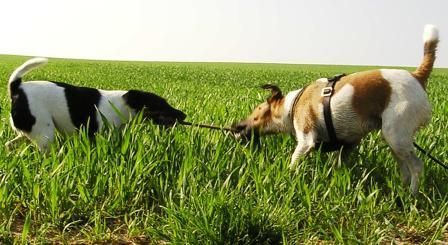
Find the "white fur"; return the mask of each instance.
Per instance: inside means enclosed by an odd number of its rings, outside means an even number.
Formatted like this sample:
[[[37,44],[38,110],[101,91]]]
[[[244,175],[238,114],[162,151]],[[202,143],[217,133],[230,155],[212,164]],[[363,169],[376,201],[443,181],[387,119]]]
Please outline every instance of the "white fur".
[[[335,129],[338,138],[345,139],[346,142],[355,143],[373,129],[378,126],[364,121],[354,110],[353,103],[354,87],[350,84],[346,84],[332,97],[331,102],[331,112]],[[319,110],[320,114],[318,115],[320,119],[320,125],[325,128],[326,128],[323,113],[323,105],[319,104]],[[325,134],[327,134],[326,129]]]
[[[327,84],[328,82],[328,78],[320,78],[316,80],[316,82],[321,83]]]
[[[290,118],[293,105],[296,98],[302,89],[303,88],[296,90],[295,90],[288,93],[285,97],[284,105],[284,109],[282,118],[283,124],[286,129],[286,133],[287,132],[295,134],[295,132],[294,128],[292,124],[292,119]]]
[[[289,113],[291,110],[294,102],[298,94],[302,89],[298,89],[298,90],[291,91],[285,96],[285,100],[284,104],[286,113]]]
[[[104,117],[107,119],[107,123],[111,124],[112,126],[117,127],[128,121],[131,117],[135,115],[135,111],[130,109],[126,104],[122,97],[127,91],[117,90],[100,90],[101,98],[98,107],[97,117],[98,121],[98,128],[101,129],[104,125],[105,122],[100,118]]]
[[[383,136],[388,143],[392,150],[396,159],[399,164],[404,184],[410,184],[412,192],[416,193],[418,190],[419,177],[423,168],[423,163],[415,154],[413,144],[413,137],[417,129],[427,124],[431,117],[431,107],[426,93],[415,78],[408,72],[403,70],[393,70],[385,69],[381,71],[383,77],[390,82],[392,90],[390,101],[382,115],[382,132]]]
[[[298,131],[297,129],[296,134],[297,145],[292,156],[290,166],[288,167],[293,168],[295,165],[295,163],[300,156],[308,153],[315,147],[316,137],[315,133],[311,131],[307,134],[306,134],[299,130]]]
[[[46,123],[53,117],[54,122],[57,124],[59,131],[69,134],[75,131],[75,127],[72,123],[69,112],[63,88],[53,83],[46,81],[30,81],[22,83],[20,87],[22,88],[27,97],[29,109],[36,118],[36,123],[33,127],[33,132],[35,127]]]
[[[433,25],[429,24],[425,26],[423,34],[423,40],[426,44],[426,42],[435,41],[439,39],[439,35],[437,27]]]
[[[417,124],[421,126],[425,125],[429,120],[431,116],[431,106],[429,102],[427,94],[422,87],[417,79],[408,72],[404,70],[386,69],[380,69],[382,76],[389,82],[392,89],[392,92],[389,104],[383,114],[383,117],[404,116],[405,114],[409,114],[406,123]]]

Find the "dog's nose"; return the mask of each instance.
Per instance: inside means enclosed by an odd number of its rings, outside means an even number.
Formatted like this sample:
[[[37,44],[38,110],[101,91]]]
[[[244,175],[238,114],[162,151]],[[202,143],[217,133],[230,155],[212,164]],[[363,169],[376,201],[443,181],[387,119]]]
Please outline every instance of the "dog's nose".
[[[187,116],[186,114],[179,110],[177,112],[177,119],[180,121],[184,121]]]

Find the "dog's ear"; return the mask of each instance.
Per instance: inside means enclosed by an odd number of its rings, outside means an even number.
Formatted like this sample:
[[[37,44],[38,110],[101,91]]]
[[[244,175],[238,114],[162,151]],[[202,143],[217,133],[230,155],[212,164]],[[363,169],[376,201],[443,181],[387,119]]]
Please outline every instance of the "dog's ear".
[[[275,85],[270,84],[266,84],[261,86],[262,89],[269,90],[271,93],[271,95],[268,99],[268,101],[269,103],[273,101],[278,100],[282,98],[283,98],[282,92],[281,91],[279,87]]]

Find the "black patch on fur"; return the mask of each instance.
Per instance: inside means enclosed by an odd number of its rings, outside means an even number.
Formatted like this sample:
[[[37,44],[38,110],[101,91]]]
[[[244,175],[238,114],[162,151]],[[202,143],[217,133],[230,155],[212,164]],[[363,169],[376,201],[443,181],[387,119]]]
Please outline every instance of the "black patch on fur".
[[[27,97],[24,91],[20,87],[21,79],[17,79],[10,84],[11,100],[11,116],[15,127],[20,130],[26,132],[31,132],[33,126],[36,122],[36,118],[32,115],[30,110]]]
[[[101,96],[100,92],[96,89],[87,87],[81,87],[59,82],[53,82],[58,86],[63,87],[71,119],[73,124],[78,128],[82,126],[87,126],[89,136],[93,136],[98,130],[98,124],[96,116],[97,108],[100,101]]]
[[[183,121],[187,116],[181,111],[174,108],[167,103],[165,99],[153,93],[135,90],[129,90],[129,91],[122,96],[122,97],[128,105],[128,106],[138,112],[143,111],[145,118],[151,119],[155,124],[167,125],[171,125],[178,121]]]
[[[11,82],[9,86],[10,86],[11,96],[17,92],[21,83],[22,83],[22,79],[20,78],[17,79]]]

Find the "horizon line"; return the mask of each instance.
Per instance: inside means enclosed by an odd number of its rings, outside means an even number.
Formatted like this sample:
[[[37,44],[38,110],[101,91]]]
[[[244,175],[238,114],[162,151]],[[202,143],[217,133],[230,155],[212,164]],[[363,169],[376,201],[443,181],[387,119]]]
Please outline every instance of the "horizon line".
[[[305,65],[328,66],[354,66],[377,67],[390,67],[411,68],[415,68],[418,66],[400,65],[389,65],[367,64],[353,64],[319,63],[312,63],[314,62],[306,63],[296,63],[284,62],[262,61],[221,61],[211,60],[205,61],[183,60],[150,60],[128,59],[119,59],[97,58],[85,58],[53,56],[40,56],[32,55],[0,53],[0,56],[6,56],[29,57],[44,57],[50,59],[64,59],[69,60],[92,61],[99,61],[122,62],[143,62],[166,63],[206,63],[239,64],[263,64],[270,65],[268,64],[277,65]],[[448,67],[443,67],[435,66],[432,68],[439,69],[448,69]]]

